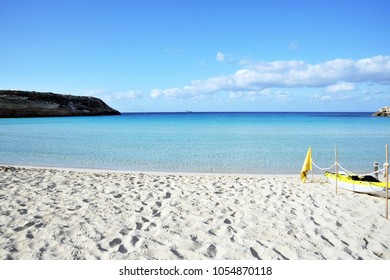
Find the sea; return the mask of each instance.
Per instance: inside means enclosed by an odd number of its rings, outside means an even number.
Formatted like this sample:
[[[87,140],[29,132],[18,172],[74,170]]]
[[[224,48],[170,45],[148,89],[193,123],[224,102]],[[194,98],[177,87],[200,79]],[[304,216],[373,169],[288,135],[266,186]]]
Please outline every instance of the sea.
[[[0,118],[0,164],[28,166],[115,170],[141,172],[227,173],[240,174],[299,174],[309,147],[311,147],[313,162],[322,169],[333,165],[335,158],[335,147],[338,151],[338,162],[348,170],[357,173],[373,172],[373,163],[377,161],[381,167],[385,161],[385,145],[390,143],[390,118],[372,117],[370,113],[268,112],[217,112],[213,113],[185,112],[181,113],[124,113],[118,116],[27,118]],[[316,168],[312,172],[320,174],[324,171]]]

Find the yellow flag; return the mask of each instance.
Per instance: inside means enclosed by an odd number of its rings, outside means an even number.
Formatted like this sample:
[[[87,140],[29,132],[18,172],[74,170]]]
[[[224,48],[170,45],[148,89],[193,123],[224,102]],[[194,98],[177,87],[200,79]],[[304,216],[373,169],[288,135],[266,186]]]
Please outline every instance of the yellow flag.
[[[304,163],[301,172],[301,179],[302,183],[304,183],[306,182],[307,172],[312,169],[311,147],[309,147]]]

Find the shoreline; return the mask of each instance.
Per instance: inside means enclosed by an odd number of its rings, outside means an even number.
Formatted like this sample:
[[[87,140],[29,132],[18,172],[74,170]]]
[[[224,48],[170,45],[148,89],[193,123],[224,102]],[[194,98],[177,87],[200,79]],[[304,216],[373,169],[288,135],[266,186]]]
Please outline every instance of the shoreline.
[[[76,167],[54,166],[44,166],[26,165],[10,164],[6,164],[0,163],[0,168],[7,167],[19,168],[28,169],[36,169],[41,170],[50,169],[62,171],[70,171],[92,173],[117,173],[121,174],[125,173],[136,174],[163,175],[168,175],[166,174],[174,175],[191,176],[191,175],[230,176],[261,177],[296,177],[298,180],[300,175],[299,172],[295,173],[257,173],[219,172],[208,172],[174,171],[156,171],[144,170],[140,171],[136,170],[111,169],[101,168],[90,168]],[[316,176],[323,175],[321,174],[313,174]]]
[[[358,260],[390,260],[390,223],[384,217],[384,199],[340,190],[336,196],[333,186],[322,180],[302,185],[298,176],[274,175],[188,174],[111,172],[91,170],[75,170],[51,168],[0,166],[0,259],[42,260],[71,260],[75,259],[98,260],[213,260],[286,260]]]

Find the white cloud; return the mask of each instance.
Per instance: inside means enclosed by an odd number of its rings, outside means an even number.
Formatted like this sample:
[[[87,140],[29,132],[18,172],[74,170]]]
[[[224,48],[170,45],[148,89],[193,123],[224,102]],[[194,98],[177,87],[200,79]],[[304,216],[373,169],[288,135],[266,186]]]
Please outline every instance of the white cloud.
[[[315,94],[316,95],[312,96],[313,99],[321,102],[327,102],[334,101],[334,97],[329,95],[325,95]]]
[[[324,95],[326,96],[321,96],[320,99],[322,101],[326,101],[324,102],[329,101],[333,101],[334,99],[330,96],[328,96]]]
[[[153,89],[151,92],[150,96],[152,97],[150,98],[157,98],[162,97],[162,91],[157,89]]]
[[[386,86],[382,88],[373,88],[371,87],[367,89],[362,90],[363,95],[364,94],[373,95],[379,95],[388,94],[390,92],[390,88]]]
[[[312,96],[312,99],[322,102],[330,102],[343,101],[347,101],[352,99],[354,98],[350,95],[334,94],[329,95],[325,94],[316,94]]]
[[[286,99],[291,96],[291,94],[287,92],[282,91],[278,91],[277,93],[276,91],[276,97],[280,99]]]
[[[342,82],[340,83],[339,83],[332,85],[326,87],[326,91],[329,92],[349,91],[356,89],[355,88],[355,84],[353,83]]]
[[[197,95],[210,94],[223,91],[230,92],[247,91],[260,91],[267,88],[286,88],[313,87],[324,88],[330,91],[351,90],[356,84],[369,82],[377,84],[385,84],[390,82],[390,56],[377,56],[360,60],[342,59],[337,59],[315,64],[310,64],[303,61],[294,60],[265,62],[255,62],[246,60],[245,63],[241,62],[244,68],[237,71],[234,74],[214,77],[203,80],[192,81],[189,85],[182,87],[166,89],[154,89],[151,93],[151,97],[156,98],[160,97],[171,98],[178,98],[193,97]]]
[[[223,53],[219,52],[218,52],[216,56],[216,59],[221,62],[224,62],[225,60],[225,55]]]
[[[127,100],[131,100],[140,98],[141,96],[140,92],[136,91],[129,91],[125,92],[115,92],[108,95],[107,96],[107,101],[114,101]]]
[[[353,97],[350,95],[341,95],[339,98],[339,99],[344,101],[349,100],[351,100]]]
[[[85,91],[85,94],[88,95],[100,98],[107,102],[115,101],[130,100],[141,98],[141,93],[138,91],[117,92],[112,92],[105,89],[91,89],[93,90],[89,90]]]
[[[263,96],[269,96],[271,92],[271,89],[267,88],[266,89],[260,90],[242,91],[233,91],[229,92],[229,98],[234,99],[239,98],[243,98],[247,100],[255,100]]]
[[[233,91],[229,92],[229,97],[232,99],[240,98],[245,94],[242,92],[236,92]]]
[[[103,95],[108,93],[109,92],[105,89],[89,89],[91,90],[86,90],[84,93],[86,94],[84,95],[96,97],[97,96]]]

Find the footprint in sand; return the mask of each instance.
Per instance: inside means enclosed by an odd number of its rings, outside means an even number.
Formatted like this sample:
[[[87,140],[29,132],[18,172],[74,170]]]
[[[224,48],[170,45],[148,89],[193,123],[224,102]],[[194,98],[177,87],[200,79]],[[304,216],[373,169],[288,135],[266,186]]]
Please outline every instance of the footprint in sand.
[[[278,250],[275,248],[273,248],[273,251],[279,255],[283,260],[289,260],[289,258],[288,258],[284,255]]]
[[[318,223],[317,223],[313,217],[310,217],[310,219],[314,224],[314,225],[318,226],[322,226]]]
[[[134,247],[136,244],[139,240],[140,239],[136,236],[132,236],[132,238],[131,243]]]
[[[21,227],[14,228],[13,230],[16,232],[18,232],[28,228],[36,224],[34,223],[36,222],[30,222]]]
[[[101,251],[103,252],[107,252],[108,250],[104,248],[99,244],[97,244],[97,248]]]
[[[76,211],[82,208],[82,206],[78,205],[76,207],[72,208],[68,208],[69,211]]]
[[[153,209],[152,211],[152,215],[155,217],[161,217],[161,212],[157,211],[159,210]]]
[[[207,253],[210,258],[215,258],[217,253],[216,246],[212,244],[207,248]]]
[[[17,210],[19,214],[23,215],[27,214],[28,210],[26,209],[19,209]]]
[[[120,238],[117,238],[113,239],[110,243],[109,241],[109,246],[112,248],[122,243],[122,240]]]
[[[127,253],[128,251],[126,247],[122,244],[121,244],[118,249],[119,252],[123,254]]]
[[[171,248],[170,250],[177,258],[182,260],[183,259],[184,259],[183,255],[180,254],[175,248]]]
[[[252,256],[259,260],[261,260],[261,259],[256,251],[251,247],[250,248],[250,249]]]
[[[123,236],[127,236],[132,229],[127,228],[123,228],[125,229],[122,229],[119,233]]]
[[[322,235],[320,237],[325,241],[331,245],[331,246],[335,247],[335,246],[329,239]]]
[[[145,230],[146,232],[151,230],[153,228],[158,226],[153,222],[151,222],[147,228]]]

